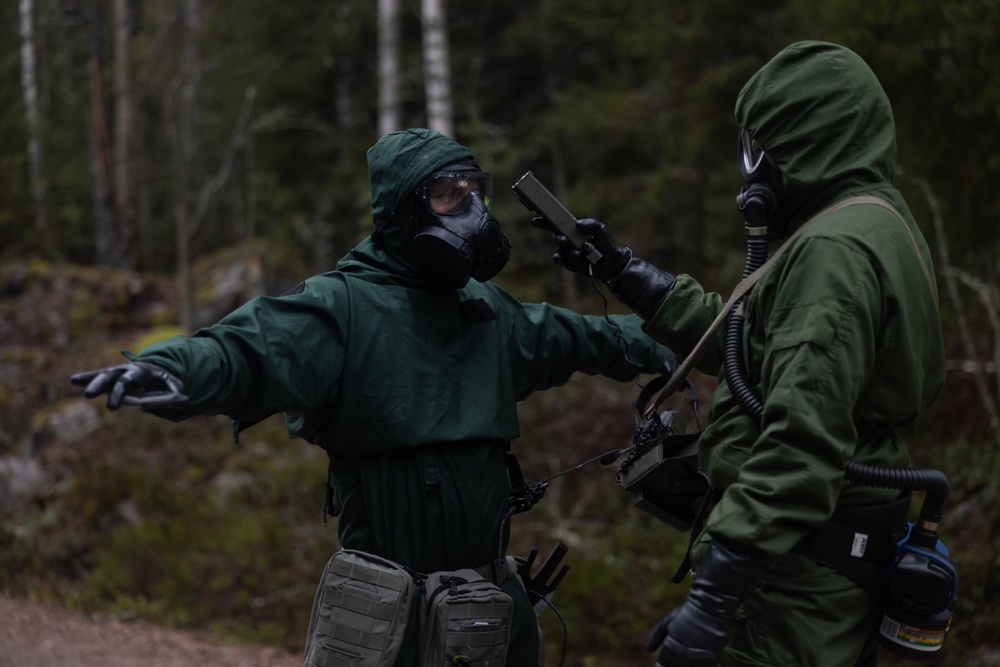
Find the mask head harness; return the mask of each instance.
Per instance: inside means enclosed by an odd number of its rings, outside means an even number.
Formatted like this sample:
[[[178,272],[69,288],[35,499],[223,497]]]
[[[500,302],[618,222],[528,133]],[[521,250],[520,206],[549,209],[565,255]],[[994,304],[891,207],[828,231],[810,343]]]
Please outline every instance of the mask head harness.
[[[460,286],[470,277],[482,282],[496,276],[508,262],[511,254],[511,242],[488,209],[492,188],[492,176],[488,173],[482,172],[472,160],[465,160],[442,168],[424,179],[414,193],[413,219],[415,232],[412,241],[415,256],[426,271],[440,282]]]

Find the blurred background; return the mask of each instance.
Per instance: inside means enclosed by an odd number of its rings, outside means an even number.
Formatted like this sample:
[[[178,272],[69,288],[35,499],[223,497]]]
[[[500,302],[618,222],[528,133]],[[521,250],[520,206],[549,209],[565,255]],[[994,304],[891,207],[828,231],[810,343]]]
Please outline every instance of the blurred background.
[[[906,433],[917,465],[945,471],[953,491],[941,530],[962,574],[959,606],[940,664],[1000,664],[1000,628],[995,621],[1000,543],[995,482],[1000,472],[1000,335],[1000,0],[704,0],[696,3],[673,0],[353,0],[297,2],[190,0],[20,0],[0,5],[0,410],[0,590],[7,594],[299,650],[320,569],[337,546],[335,520],[322,521],[325,453],[285,435],[280,419],[267,420],[233,444],[228,421],[211,417],[174,425],[129,409],[110,413],[69,386],[72,372],[119,363],[121,351],[209,324],[254,295],[280,293],[313,273],[326,271],[371,229],[365,152],[384,132],[418,126],[437,128],[469,147],[495,180],[494,212],[514,242],[514,258],[496,281],[526,301],[544,300],[591,313],[624,312],[585,281],[551,267],[551,237],[532,228],[509,188],[529,168],[579,216],[601,217],[643,258],[727,294],[740,278],[744,255],[733,107],[742,84],[783,46],[803,38],[835,41],[856,50],[874,69],[893,103],[898,133],[898,179],[935,256],[949,366],[946,388],[930,413]],[[514,518],[513,554],[567,544],[571,570],[555,597],[568,637],[566,664],[593,666],[649,663],[642,646],[654,622],[683,598],[686,587],[669,583],[689,537],[633,508],[610,467],[596,464],[553,481],[538,507]],[[522,437],[513,444],[530,482],[631,442],[637,386],[584,377],[521,404]],[[541,616],[552,666],[563,649],[563,625],[553,612]],[[704,414],[714,379],[698,376]]]

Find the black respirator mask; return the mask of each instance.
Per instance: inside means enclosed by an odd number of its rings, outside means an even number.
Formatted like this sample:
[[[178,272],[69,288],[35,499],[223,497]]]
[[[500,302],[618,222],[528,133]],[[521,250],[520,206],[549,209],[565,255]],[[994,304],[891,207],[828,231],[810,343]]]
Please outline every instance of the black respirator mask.
[[[747,185],[737,198],[737,204],[749,221],[751,216],[758,218],[755,222],[767,226],[770,233],[780,237],[786,236],[790,220],[790,216],[787,211],[780,169],[758,143],[751,137],[746,129],[740,128],[738,138],[738,166],[740,174]]]
[[[464,286],[469,276],[483,283],[497,275],[507,263],[511,254],[511,243],[488,208],[492,187],[491,174],[481,172],[465,163],[446,167],[425,179],[415,193],[414,221],[416,230],[412,243],[415,256],[423,268],[438,283],[458,287]]]

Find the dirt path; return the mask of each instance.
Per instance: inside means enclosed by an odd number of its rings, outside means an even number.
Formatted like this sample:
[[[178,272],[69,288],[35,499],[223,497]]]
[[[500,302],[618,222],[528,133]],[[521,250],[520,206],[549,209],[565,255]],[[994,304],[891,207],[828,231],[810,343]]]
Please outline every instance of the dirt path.
[[[242,644],[233,644],[205,635],[153,626],[139,622],[126,622],[101,618],[0,595],[0,667],[296,667],[300,667],[302,658],[280,649]]]

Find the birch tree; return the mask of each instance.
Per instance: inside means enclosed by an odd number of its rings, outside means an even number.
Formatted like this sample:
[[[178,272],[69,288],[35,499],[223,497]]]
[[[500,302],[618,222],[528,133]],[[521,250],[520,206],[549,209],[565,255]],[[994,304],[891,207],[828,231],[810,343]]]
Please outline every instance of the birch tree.
[[[401,129],[400,76],[400,0],[378,0],[378,128],[379,136]]]
[[[35,225],[36,233],[48,255],[52,248],[48,242],[46,190],[44,180],[44,165],[38,104],[38,90],[36,72],[36,51],[34,31],[34,0],[19,0],[19,31],[21,39],[21,76],[28,138],[27,149],[30,182],[35,206]]]
[[[450,81],[449,47],[447,31],[447,22],[444,0],[422,0],[422,27],[425,89],[428,127],[450,137],[453,137],[452,104],[452,95]]]

